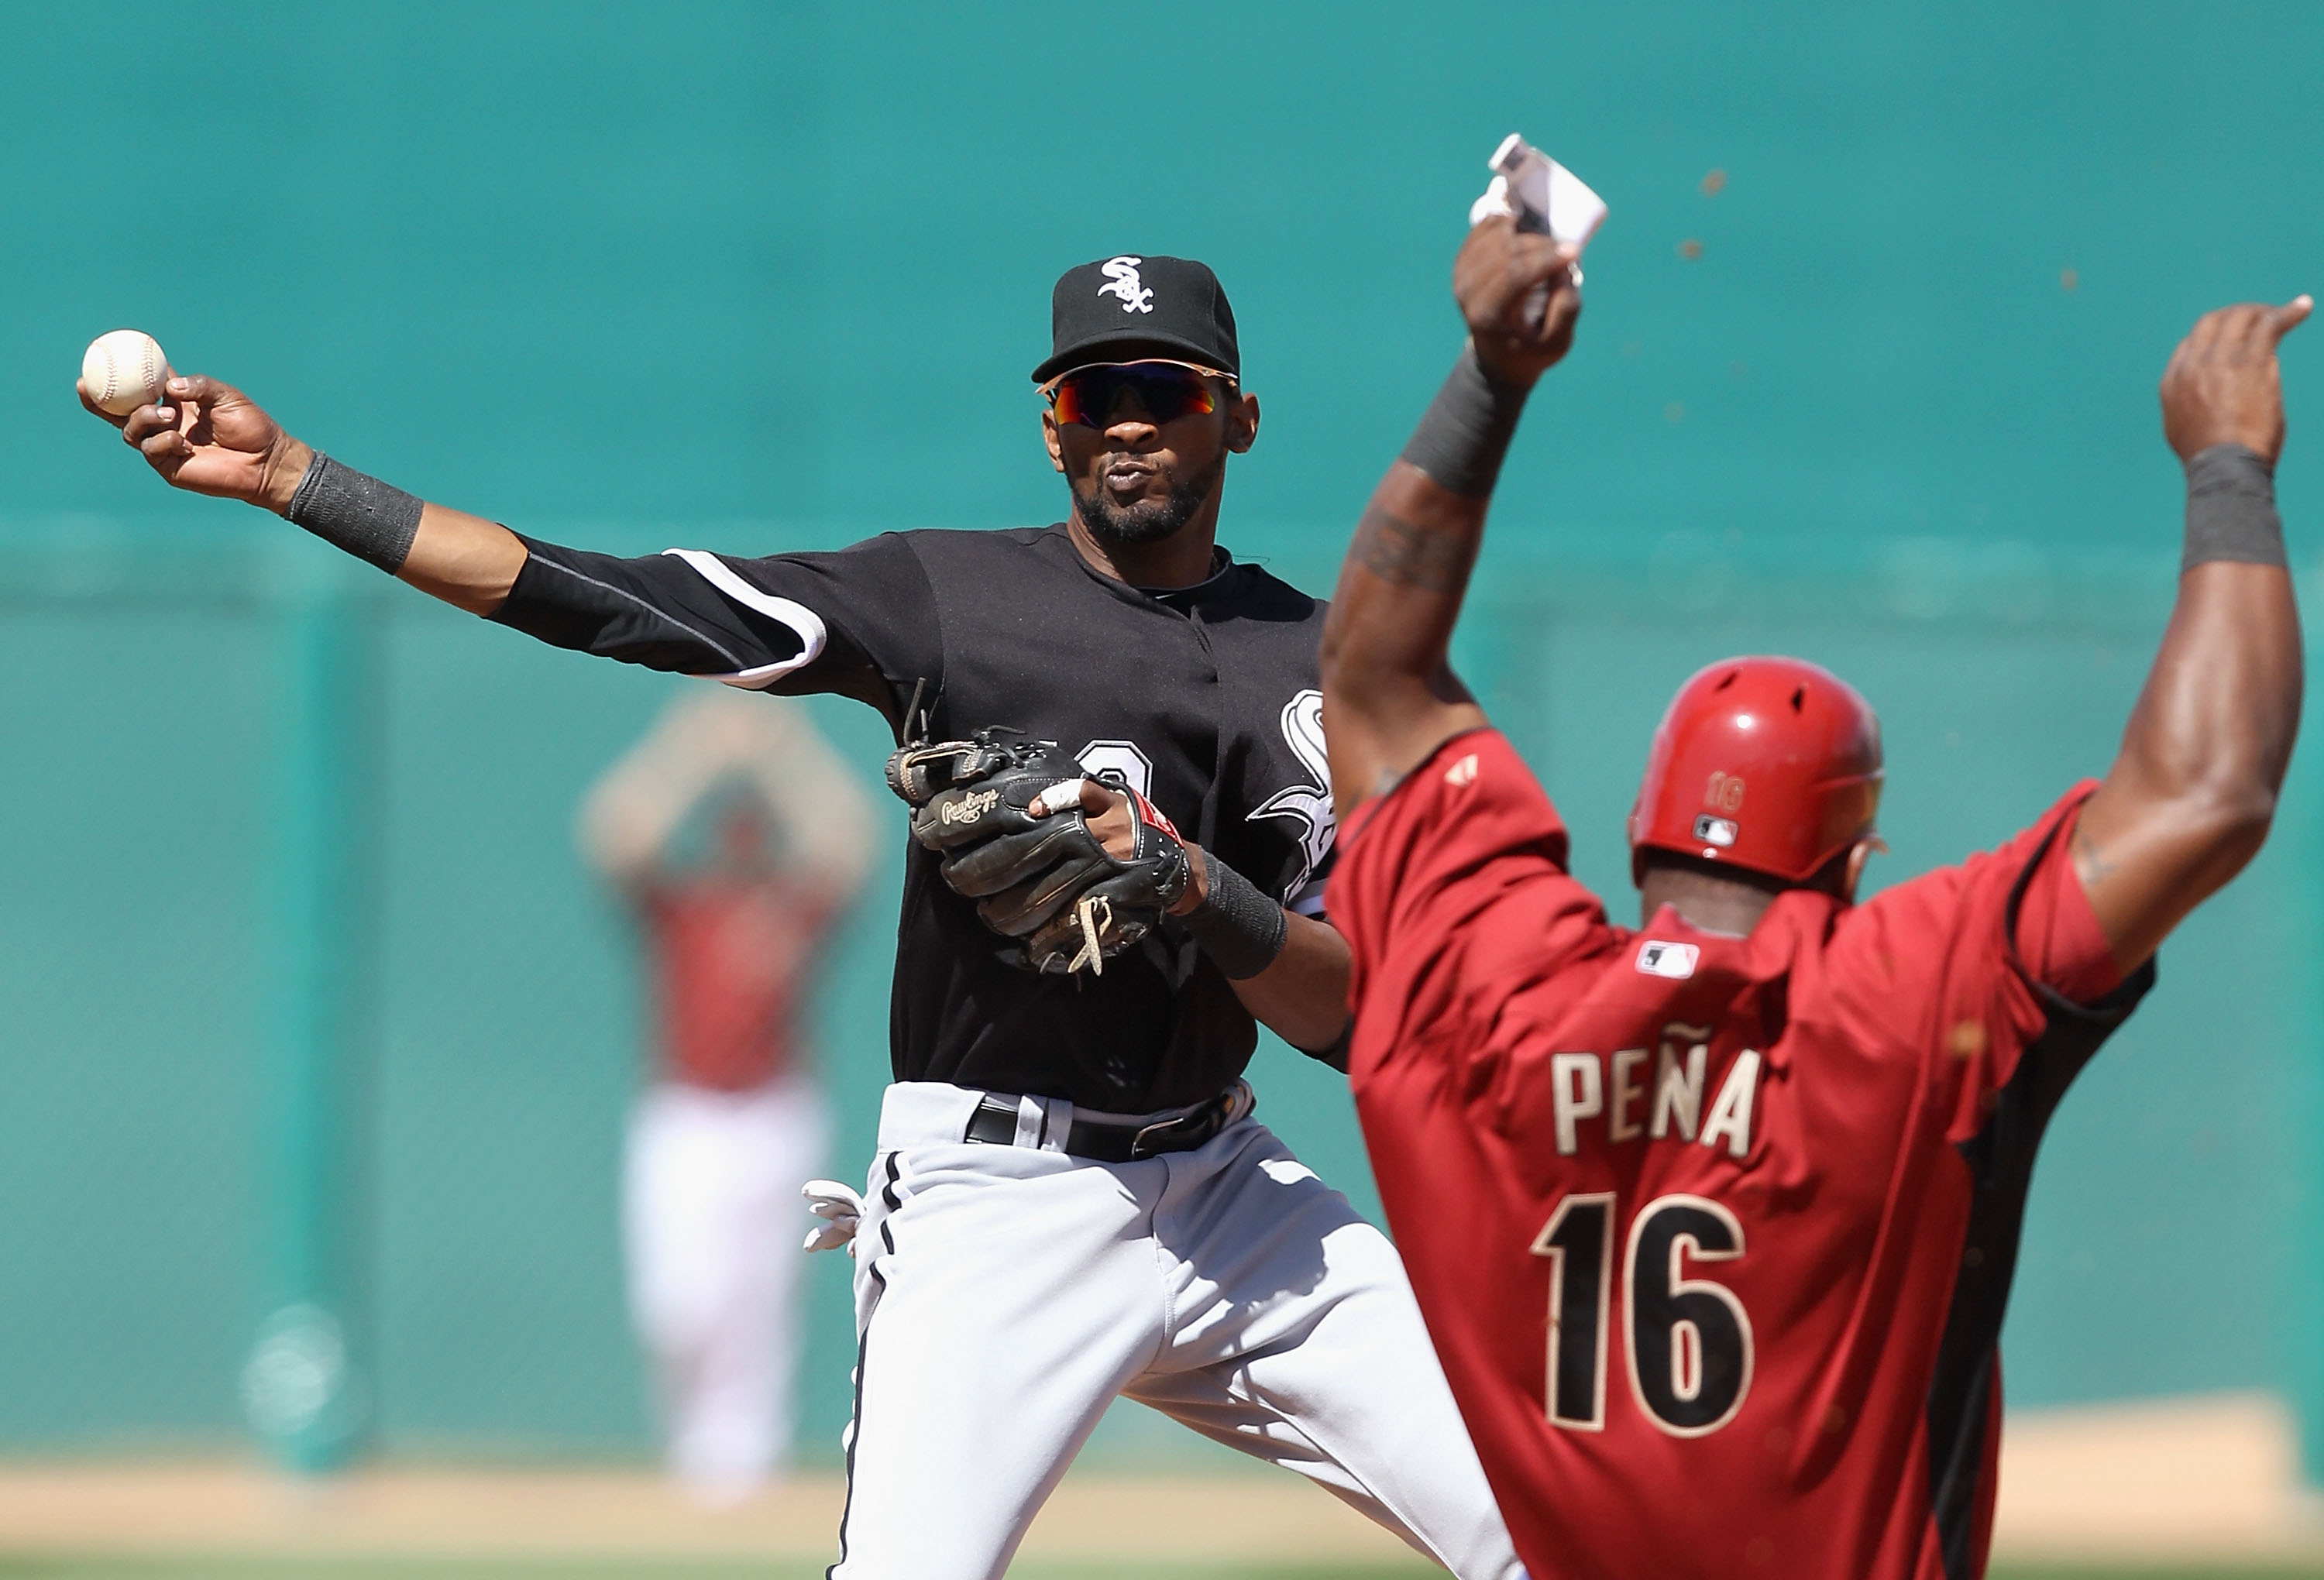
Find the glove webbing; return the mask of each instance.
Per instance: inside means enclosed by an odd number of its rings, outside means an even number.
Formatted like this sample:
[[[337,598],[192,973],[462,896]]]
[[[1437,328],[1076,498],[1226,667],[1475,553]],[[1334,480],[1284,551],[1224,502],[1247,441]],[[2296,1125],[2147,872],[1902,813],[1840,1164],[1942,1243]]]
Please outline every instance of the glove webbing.
[[[1074,914],[1084,938],[1083,948],[1067,965],[1066,972],[1069,976],[1086,964],[1093,976],[1102,976],[1103,958],[1101,947],[1101,934],[1111,923],[1111,903],[1106,897],[1084,894],[1075,905]]]

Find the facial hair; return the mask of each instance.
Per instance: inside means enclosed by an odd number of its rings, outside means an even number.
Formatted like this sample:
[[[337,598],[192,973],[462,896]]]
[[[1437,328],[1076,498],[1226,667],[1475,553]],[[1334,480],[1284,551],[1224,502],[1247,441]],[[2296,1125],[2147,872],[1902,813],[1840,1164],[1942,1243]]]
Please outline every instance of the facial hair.
[[[1118,506],[1107,496],[1102,485],[1085,493],[1077,487],[1072,492],[1081,521],[1099,541],[1120,546],[1143,545],[1170,537],[1185,526],[1212,493],[1224,467],[1226,456],[1224,450],[1199,473],[1175,483],[1162,501],[1143,500],[1129,507]]]

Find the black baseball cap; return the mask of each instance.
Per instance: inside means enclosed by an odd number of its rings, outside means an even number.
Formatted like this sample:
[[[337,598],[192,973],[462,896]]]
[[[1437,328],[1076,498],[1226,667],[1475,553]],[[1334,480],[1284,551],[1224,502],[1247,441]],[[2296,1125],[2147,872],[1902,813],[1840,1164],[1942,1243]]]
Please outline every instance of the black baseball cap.
[[[1222,288],[1210,267],[1196,261],[1165,256],[1121,254],[1067,270],[1057,280],[1053,292],[1053,353],[1032,372],[1033,381],[1040,384],[1074,367],[1108,361],[1107,348],[1134,344],[1179,352],[1189,360],[1240,378],[1239,354],[1234,317]]]

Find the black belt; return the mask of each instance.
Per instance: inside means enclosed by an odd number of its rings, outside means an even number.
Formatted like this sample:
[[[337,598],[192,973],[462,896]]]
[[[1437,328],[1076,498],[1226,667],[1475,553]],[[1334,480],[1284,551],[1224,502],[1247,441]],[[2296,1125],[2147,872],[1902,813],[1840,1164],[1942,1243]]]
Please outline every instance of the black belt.
[[[1235,1115],[1243,1087],[1240,1084],[1176,1117],[1145,1124],[1102,1122],[1077,1117],[1072,1122],[1064,1150],[1072,1156],[1093,1161],[1126,1162],[1164,1153],[1193,1150],[1215,1136]],[[982,1098],[965,1127],[964,1141],[991,1144],[1014,1144],[1017,1139],[1019,1109],[1015,1102],[994,1096]]]

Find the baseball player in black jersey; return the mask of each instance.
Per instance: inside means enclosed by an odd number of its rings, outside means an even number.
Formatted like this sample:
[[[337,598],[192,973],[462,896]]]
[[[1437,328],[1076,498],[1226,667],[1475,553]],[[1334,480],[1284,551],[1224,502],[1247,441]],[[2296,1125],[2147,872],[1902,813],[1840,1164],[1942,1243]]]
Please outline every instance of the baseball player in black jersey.
[[[1243,1072],[1262,1020],[1296,1046],[1335,1061],[1346,1024],[1348,950],[1319,907],[1333,831],[1315,658],[1325,607],[1216,545],[1226,461],[1256,439],[1259,403],[1241,390],[1233,315],[1212,271],[1189,260],[1124,254],[1066,271],[1053,296],[1053,354],[1036,369],[1048,457],[1071,491],[1068,519],[1047,528],[889,533],[840,551],[739,559],[687,548],[626,559],[562,547],[409,495],[309,449],[230,386],[172,375],[161,402],[112,421],[172,485],[263,505],[434,596],[552,644],[764,692],[844,694],[881,711],[902,743],[962,743],[904,757],[890,778],[915,804],[891,1006],[892,1075],[865,1194],[818,1184],[816,1245],[853,1251],[860,1344],[837,1577],[927,1580],[996,1576],[1109,1401],[1126,1393],[1222,1442],[1305,1473],[1468,1580],[1521,1575],[1390,1245],[1256,1121]],[[1042,741],[1066,788],[1007,803],[1020,843],[1080,846],[1073,862],[1027,877],[1004,841],[965,852],[945,842],[1005,797],[966,767]],[[935,766],[970,780],[940,796],[917,776]],[[1040,922],[1068,941],[1045,955]]]

